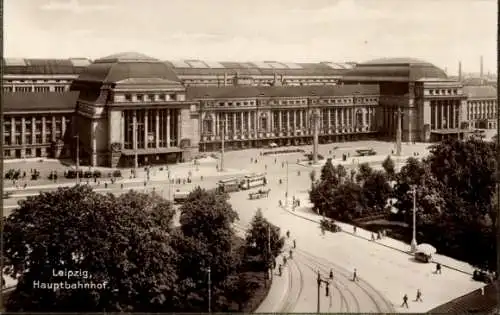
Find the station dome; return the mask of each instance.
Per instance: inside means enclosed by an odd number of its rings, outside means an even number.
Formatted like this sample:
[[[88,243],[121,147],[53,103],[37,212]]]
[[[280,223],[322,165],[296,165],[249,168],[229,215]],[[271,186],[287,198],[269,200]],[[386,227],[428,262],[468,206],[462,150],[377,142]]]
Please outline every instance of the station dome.
[[[388,81],[407,82],[416,81],[422,79],[438,79],[447,80],[448,78],[444,71],[431,63],[426,61],[414,58],[381,58],[357,64],[357,65],[354,69],[344,74],[343,81]]]
[[[155,58],[136,52],[127,52],[110,55],[96,60],[83,71],[76,81],[85,81],[107,83],[113,83],[128,79],[160,79],[178,82],[181,82],[174,71],[165,63]]]

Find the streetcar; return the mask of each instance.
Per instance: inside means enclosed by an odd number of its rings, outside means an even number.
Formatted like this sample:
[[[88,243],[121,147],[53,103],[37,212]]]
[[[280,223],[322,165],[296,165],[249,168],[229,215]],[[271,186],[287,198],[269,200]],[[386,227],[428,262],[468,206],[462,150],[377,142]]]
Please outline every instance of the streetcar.
[[[251,175],[247,175],[242,179],[240,183],[239,188],[243,190],[247,190],[256,187],[265,186],[267,183],[267,178],[266,180],[265,174],[253,174]]]
[[[227,179],[221,180],[218,183],[218,191],[222,193],[226,193],[239,191],[240,187],[240,180],[237,178],[231,178]]]

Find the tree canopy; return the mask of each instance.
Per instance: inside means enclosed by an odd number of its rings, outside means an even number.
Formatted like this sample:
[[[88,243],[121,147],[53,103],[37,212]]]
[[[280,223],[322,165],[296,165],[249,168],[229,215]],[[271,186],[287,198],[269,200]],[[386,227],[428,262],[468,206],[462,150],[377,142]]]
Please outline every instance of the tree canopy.
[[[9,263],[6,267],[7,274],[18,279],[18,285],[6,304],[7,311],[25,311],[64,312],[76,310],[90,312],[105,311],[130,311],[155,312],[163,310],[163,305],[169,302],[174,295],[176,280],[175,264],[176,254],[169,245],[169,235],[172,225],[173,210],[168,202],[158,203],[152,197],[132,192],[121,197],[97,194],[84,185],[71,188],[63,188],[21,201],[19,206],[6,220],[4,228],[4,254]],[[36,281],[47,284],[62,281],[67,283],[88,282],[99,284],[106,283],[105,289],[47,290],[33,288]],[[56,278],[53,274],[62,270],[82,270],[88,272],[91,278]]]
[[[333,219],[349,222],[358,218],[381,212],[391,197],[396,199],[395,207],[400,211],[394,216],[387,212],[387,218],[403,220],[412,226],[413,189],[416,193],[416,210],[418,241],[431,243],[442,253],[464,260],[478,266],[491,269],[496,268],[496,243],[495,234],[497,221],[496,206],[498,201],[495,193],[497,168],[496,160],[497,152],[497,144],[476,139],[464,140],[447,140],[432,146],[429,156],[421,160],[414,157],[408,158],[398,173],[390,156],[382,163],[383,171],[373,169],[366,163],[361,164],[355,174],[351,168],[351,177],[346,176],[346,170],[327,161],[321,172],[321,178],[312,187],[309,197],[315,209]]]

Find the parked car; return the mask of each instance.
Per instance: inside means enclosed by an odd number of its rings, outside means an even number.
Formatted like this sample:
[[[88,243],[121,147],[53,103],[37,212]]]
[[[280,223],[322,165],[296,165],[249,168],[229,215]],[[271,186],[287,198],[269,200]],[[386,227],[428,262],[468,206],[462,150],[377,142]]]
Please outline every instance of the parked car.
[[[475,270],[474,270],[472,278],[473,280],[482,282],[486,283],[490,283],[497,278],[496,274],[483,270],[477,269]]]
[[[424,252],[416,252],[414,258],[415,256],[415,260],[426,263],[430,263],[432,256]]]
[[[325,230],[327,231],[334,232],[339,232],[341,231],[341,227],[335,223],[335,221],[328,219],[322,219],[320,222],[320,227]]]

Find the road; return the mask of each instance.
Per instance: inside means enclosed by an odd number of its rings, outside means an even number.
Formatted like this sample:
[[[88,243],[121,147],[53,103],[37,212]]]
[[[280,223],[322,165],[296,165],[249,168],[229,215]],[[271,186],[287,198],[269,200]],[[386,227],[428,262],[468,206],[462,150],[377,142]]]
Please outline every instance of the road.
[[[270,222],[282,228],[283,235],[289,229],[298,246],[284,270],[289,279],[288,287],[282,300],[276,301],[275,312],[315,312],[317,305],[317,270],[325,277],[332,268],[335,276],[331,286],[331,296],[326,298],[324,286],[320,292],[321,312],[423,312],[465,293],[473,289],[469,277],[448,270],[438,279],[432,275],[431,265],[414,263],[407,255],[343,233],[331,233],[321,234],[318,224],[295,216],[278,206],[279,200],[284,201],[287,186],[289,199],[295,196],[305,199],[310,185],[309,172],[317,167],[297,164],[297,159],[303,158],[303,154],[285,154],[278,156],[259,156],[260,150],[246,150],[226,153],[226,168],[245,172],[266,172],[271,190],[270,196],[266,199],[248,200],[248,190],[231,194],[230,201],[240,218],[238,225],[246,227],[259,207]],[[207,174],[203,181],[196,179],[189,185],[182,185],[182,191],[198,185],[208,188],[213,188],[220,175]],[[399,308],[404,293],[412,299],[417,289],[422,289],[425,303],[410,303],[410,309]],[[155,186],[155,191],[167,197],[167,186],[164,176],[154,180],[148,190]],[[380,154],[374,166],[388,155],[383,149],[392,149],[386,144],[380,144],[376,149]],[[332,153],[339,157],[344,152],[352,152],[345,143],[346,147],[337,149]],[[121,194],[122,189],[118,185],[108,187],[109,192]],[[360,282],[350,281],[355,267],[358,271]],[[125,187],[144,190],[144,186],[138,183]],[[328,146],[322,146],[322,154],[328,156]],[[359,164],[367,159],[359,158]],[[346,163],[351,167],[358,163]],[[360,147],[374,147],[368,144]],[[9,202],[15,202],[16,198],[12,198]],[[288,184],[286,180],[288,168]]]

